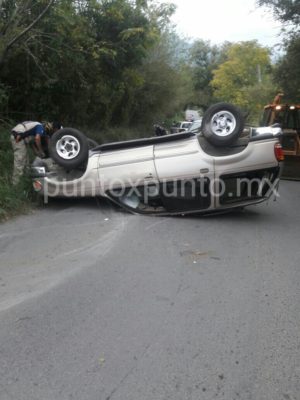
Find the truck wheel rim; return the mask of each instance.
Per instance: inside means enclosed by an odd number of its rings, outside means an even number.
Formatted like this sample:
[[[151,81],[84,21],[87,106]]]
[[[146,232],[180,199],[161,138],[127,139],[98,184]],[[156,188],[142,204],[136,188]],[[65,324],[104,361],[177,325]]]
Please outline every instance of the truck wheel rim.
[[[221,137],[225,137],[228,136],[235,130],[236,126],[236,119],[232,113],[228,111],[221,111],[213,115],[211,122],[211,127],[214,134]]]
[[[68,135],[64,135],[62,138],[57,141],[56,146],[56,150],[58,155],[63,159],[67,160],[71,160],[77,157],[80,151],[80,144],[78,140],[73,136]]]

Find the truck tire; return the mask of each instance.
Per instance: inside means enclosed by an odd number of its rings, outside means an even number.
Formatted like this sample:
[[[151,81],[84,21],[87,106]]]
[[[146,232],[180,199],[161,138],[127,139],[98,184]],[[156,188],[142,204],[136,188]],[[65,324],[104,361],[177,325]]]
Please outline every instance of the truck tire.
[[[89,147],[87,138],[83,133],[75,129],[71,128],[63,128],[53,134],[50,140],[49,149],[50,155],[55,162],[59,165],[67,169],[73,169],[78,167],[86,162],[88,158]]]
[[[214,146],[225,146],[229,145],[238,139],[243,131],[244,127],[244,118],[240,109],[233,105],[228,103],[218,103],[208,108],[203,117],[201,129],[205,138]]]

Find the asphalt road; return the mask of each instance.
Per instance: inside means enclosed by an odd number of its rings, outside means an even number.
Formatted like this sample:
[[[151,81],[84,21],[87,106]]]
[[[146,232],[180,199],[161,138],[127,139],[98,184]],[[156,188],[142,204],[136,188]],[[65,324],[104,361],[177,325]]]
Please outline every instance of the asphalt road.
[[[213,399],[236,400],[300,400],[300,244],[299,240],[300,218],[300,182],[281,182],[281,197],[278,201],[225,215],[205,217],[194,216],[165,218],[134,216],[95,200],[53,202],[44,208],[0,226],[0,400],[209,400]]]

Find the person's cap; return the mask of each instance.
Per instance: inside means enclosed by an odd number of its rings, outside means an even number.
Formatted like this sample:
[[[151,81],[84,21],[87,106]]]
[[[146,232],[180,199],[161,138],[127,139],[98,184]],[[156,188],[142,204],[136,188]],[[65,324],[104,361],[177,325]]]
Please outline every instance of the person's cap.
[[[44,125],[45,131],[48,133],[52,131],[53,129],[53,124],[50,122],[46,122]]]

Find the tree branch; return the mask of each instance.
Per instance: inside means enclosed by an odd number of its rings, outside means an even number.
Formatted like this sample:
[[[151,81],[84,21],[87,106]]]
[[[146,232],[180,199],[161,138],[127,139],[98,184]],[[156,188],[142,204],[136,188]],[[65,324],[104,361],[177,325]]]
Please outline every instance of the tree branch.
[[[23,46],[22,46],[28,54],[33,60],[36,66],[44,77],[48,80],[54,80],[50,78],[42,68],[41,69],[40,63],[38,59],[31,51],[27,45]]]
[[[1,33],[2,36],[6,35],[7,33],[10,29],[16,28],[20,20],[22,20],[22,14],[26,9],[29,4],[29,2],[25,3],[25,2],[20,5],[21,4],[16,4],[15,8],[11,13],[10,17],[9,17],[7,22],[3,27]],[[1,0],[0,1],[0,8],[1,6]]]
[[[9,42],[6,47],[5,52],[6,52],[18,41],[38,23],[40,19],[44,16],[49,9],[51,7],[55,0],[50,0],[48,4],[45,8],[31,24],[27,26],[24,30]]]

